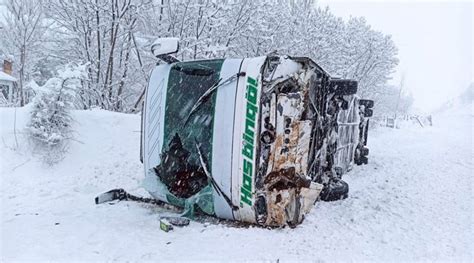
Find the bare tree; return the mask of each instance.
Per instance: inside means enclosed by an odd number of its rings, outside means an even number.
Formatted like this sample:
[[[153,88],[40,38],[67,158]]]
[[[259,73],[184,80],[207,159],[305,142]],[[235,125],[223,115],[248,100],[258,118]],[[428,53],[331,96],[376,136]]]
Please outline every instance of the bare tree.
[[[16,67],[14,72],[18,75],[18,96],[20,106],[24,105],[28,98],[25,98],[24,86],[26,81],[31,73],[31,69],[39,57],[34,57],[41,52],[43,36],[48,26],[43,18],[43,1],[13,0],[7,0],[5,4],[7,10],[4,14],[4,22],[1,26],[3,27],[1,42],[7,52],[13,56]]]
[[[48,8],[48,14],[55,22],[54,29],[63,36],[57,44],[58,50],[65,49],[72,51],[58,54],[66,60],[70,60],[89,65],[88,78],[81,93],[85,100],[83,107],[88,108],[95,106],[114,111],[127,111],[133,103],[130,92],[134,93],[146,84],[146,80],[142,73],[143,64],[137,47],[135,35],[139,21],[139,11],[148,12],[147,6],[151,5],[151,1],[141,0],[115,0],[109,1],[87,0],[52,0]],[[132,101],[124,103],[128,99]]]

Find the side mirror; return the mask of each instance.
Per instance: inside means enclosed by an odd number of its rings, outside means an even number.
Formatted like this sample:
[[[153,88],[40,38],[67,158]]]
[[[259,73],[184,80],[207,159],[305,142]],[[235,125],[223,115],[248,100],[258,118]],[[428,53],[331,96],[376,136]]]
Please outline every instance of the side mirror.
[[[340,79],[331,79],[329,84],[330,88],[331,91],[335,93],[335,95],[352,95],[356,93],[357,93],[358,86],[358,82],[354,80]]]
[[[359,101],[359,105],[363,105],[366,109],[373,108],[374,105],[374,101],[372,100],[364,99],[360,99]]]
[[[177,53],[179,49],[179,38],[158,38],[151,46],[151,50],[154,56],[166,62],[167,63],[171,63],[180,62],[174,57],[170,55],[176,53]]]
[[[365,109],[364,113],[364,117],[372,117],[373,115],[373,110],[371,109],[367,109],[369,108]]]

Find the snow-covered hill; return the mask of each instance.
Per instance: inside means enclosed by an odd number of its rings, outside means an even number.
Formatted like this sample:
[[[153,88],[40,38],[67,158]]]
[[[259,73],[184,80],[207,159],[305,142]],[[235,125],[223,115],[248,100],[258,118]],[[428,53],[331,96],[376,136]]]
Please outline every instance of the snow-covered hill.
[[[472,261],[474,248],[473,213],[474,196],[473,192],[472,113],[434,116],[434,127],[422,128],[391,129],[379,128],[369,138],[370,153],[369,165],[356,168],[344,177],[350,186],[349,199],[329,203],[319,202],[303,223],[295,229],[288,228],[271,230],[254,227],[241,228],[205,223],[192,222],[190,226],[167,233],[160,230],[158,218],[164,211],[156,207],[130,202],[94,205],[95,194],[117,187],[123,187],[133,193],[146,194],[139,186],[144,173],[139,158],[139,116],[114,113],[99,110],[87,111],[75,111],[75,138],[65,159],[54,167],[45,167],[32,155],[27,142],[21,133],[28,115],[28,107],[16,109],[17,147],[13,130],[15,108],[0,108],[0,160],[1,232],[0,261],[27,260],[55,260],[59,261],[86,260],[152,261],[171,260],[270,260],[283,259],[316,260],[373,260],[377,261],[420,260],[459,260]]]
[[[469,114],[473,115],[474,113],[473,103],[474,99],[474,83],[471,83],[468,88],[459,95],[449,100],[436,110],[434,112],[435,114],[443,116],[462,115]]]

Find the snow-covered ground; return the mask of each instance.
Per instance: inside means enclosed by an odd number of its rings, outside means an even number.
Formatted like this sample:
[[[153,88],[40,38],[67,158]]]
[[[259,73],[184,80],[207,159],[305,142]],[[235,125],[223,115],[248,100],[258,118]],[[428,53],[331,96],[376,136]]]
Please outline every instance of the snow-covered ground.
[[[191,222],[190,226],[167,233],[160,230],[158,219],[163,210],[153,206],[129,202],[94,205],[95,194],[120,186],[133,193],[146,194],[139,186],[144,173],[139,158],[139,116],[114,113],[96,110],[74,112],[76,133],[67,157],[54,167],[45,167],[32,155],[22,132],[29,111],[28,107],[17,109],[17,148],[13,131],[14,108],[0,108],[0,162],[1,232],[0,261],[41,260],[68,261],[87,260],[102,261],[109,260],[130,261],[189,260],[326,260],[370,260],[374,261],[427,260],[472,261],[474,256],[473,174],[472,107],[434,117],[434,127],[422,128],[405,125],[403,129],[378,128],[369,135],[370,154],[369,165],[356,168],[344,178],[350,185],[349,199],[329,203],[319,202],[303,223],[295,229],[290,228],[270,230],[256,227],[240,228],[210,223]]]

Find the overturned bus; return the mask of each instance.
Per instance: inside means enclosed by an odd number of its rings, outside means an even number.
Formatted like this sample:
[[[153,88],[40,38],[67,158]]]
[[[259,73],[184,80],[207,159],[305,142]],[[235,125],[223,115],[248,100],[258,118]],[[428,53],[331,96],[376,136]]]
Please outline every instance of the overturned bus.
[[[252,58],[236,59],[215,59],[179,62],[171,54],[177,52],[178,40],[173,38],[157,40],[151,49],[155,55],[165,62],[157,65],[152,72],[146,92],[142,114],[141,157],[145,171],[144,187],[155,199],[184,208],[188,216],[192,216],[195,209],[220,218],[241,221],[266,226],[294,226],[300,223],[318,200],[337,200],[347,197],[348,185],[340,179],[342,174],[349,170],[353,163],[368,154],[365,131],[368,123],[365,119],[372,114],[359,105],[365,104],[356,96],[357,82],[352,80],[335,79],[309,58],[272,55]]]

